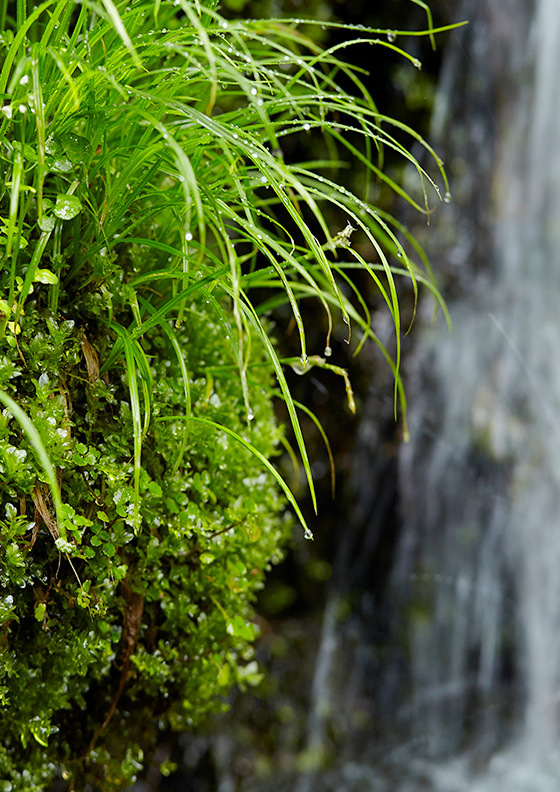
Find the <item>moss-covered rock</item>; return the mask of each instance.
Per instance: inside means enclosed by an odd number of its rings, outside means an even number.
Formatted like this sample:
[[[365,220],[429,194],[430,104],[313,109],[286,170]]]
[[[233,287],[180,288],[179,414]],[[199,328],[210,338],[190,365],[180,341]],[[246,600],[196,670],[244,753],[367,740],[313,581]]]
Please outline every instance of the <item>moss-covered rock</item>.
[[[86,295],[62,307],[55,318],[46,307],[45,288],[39,285],[28,302],[19,334],[4,337],[2,384],[32,420],[59,478],[67,534],[65,542],[57,541],[60,530],[45,477],[30,441],[6,408],[0,427],[1,501],[1,688],[2,702],[0,776],[11,781],[13,789],[28,790],[60,765],[72,776],[106,774],[102,789],[119,788],[158,726],[188,727],[217,707],[233,683],[253,682],[259,675],[249,647],[254,635],[250,603],[269,563],[279,559],[288,528],[275,479],[246,447],[212,423],[186,423],[183,372],[165,331],[158,327],[149,334],[145,345],[151,378],[151,423],[142,438],[139,516],[135,516],[134,459],[131,396],[124,363],[101,375],[98,369],[115,343],[114,332],[92,311],[101,288],[93,281]],[[241,385],[226,357],[221,330],[204,301],[191,303],[176,334],[188,368],[191,413],[225,427],[245,438],[268,459],[274,454],[279,435],[269,395],[259,387],[250,388],[253,421],[247,421]],[[139,252],[125,249],[111,265],[125,283],[128,275],[118,264]]]

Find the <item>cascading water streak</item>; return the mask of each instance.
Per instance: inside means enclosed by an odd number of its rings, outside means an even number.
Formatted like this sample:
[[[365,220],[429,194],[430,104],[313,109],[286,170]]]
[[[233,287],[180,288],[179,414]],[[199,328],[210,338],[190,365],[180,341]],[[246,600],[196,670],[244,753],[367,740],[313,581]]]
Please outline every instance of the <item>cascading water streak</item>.
[[[403,603],[396,616],[402,619],[406,608],[416,613],[408,619],[413,729],[430,737],[427,755],[438,759],[469,750],[484,764],[500,749],[515,743],[517,752],[508,759],[510,789],[543,791],[558,788],[560,652],[560,359],[556,352],[560,318],[558,303],[560,274],[560,4],[553,0],[536,2],[488,0],[476,6],[477,19],[485,22],[482,35],[498,50],[494,60],[471,49],[469,66],[477,77],[485,66],[492,91],[487,97],[493,136],[478,143],[494,152],[491,172],[483,149],[477,161],[473,138],[482,131],[475,114],[458,133],[455,121],[440,111],[440,134],[447,132],[461,141],[451,145],[453,157],[465,157],[465,138],[470,136],[471,146],[466,168],[482,175],[477,189],[489,188],[489,199],[473,204],[472,194],[455,211],[455,219],[468,203],[477,210],[467,229],[469,234],[480,232],[489,243],[485,250],[456,234],[456,251],[469,251],[476,261],[459,261],[471,278],[449,306],[454,326],[452,338],[432,328],[414,358],[410,423],[413,440],[401,453],[403,532],[393,576],[393,592]],[[490,773],[479,789],[499,789]],[[448,95],[441,100],[448,110],[460,97]],[[557,765],[552,775],[539,775],[539,767]],[[446,89],[452,93],[458,88],[451,78]],[[533,774],[525,777],[523,767],[531,765]]]
[[[456,16],[471,22],[454,40],[444,62],[431,139],[445,159],[452,179],[454,203],[440,212],[430,231],[428,246],[433,251],[433,235],[441,240],[432,261],[442,276],[454,328],[450,336],[443,321],[427,326],[407,363],[411,443],[400,447],[393,522],[372,504],[364,539],[344,537],[340,548],[348,563],[337,578],[367,590],[349,628],[326,621],[325,644],[317,656],[329,659],[316,680],[315,719],[311,718],[310,737],[327,743],[327,724],[316,717],[326,703],[338,722],[350,723],[357,700],[369,714],[369,727],[354,732],[342,750],[339,776],[314,776],[304,789],[345,791],[356,789],[346,771],[351,768],[362,790],[465,792],[556,792],[560,784],[560,357],[556,352],[560,318],[560,3],[555,0],[462,0]],[[395,529],[395,513],[401,523],[386,587],[366,581],[365,562],[374,558],[386,532]],[[381,492],[384,484],[362,459],[356,464],[355,489]],[[353,685],[337,690],[345,668],[352,668]]]

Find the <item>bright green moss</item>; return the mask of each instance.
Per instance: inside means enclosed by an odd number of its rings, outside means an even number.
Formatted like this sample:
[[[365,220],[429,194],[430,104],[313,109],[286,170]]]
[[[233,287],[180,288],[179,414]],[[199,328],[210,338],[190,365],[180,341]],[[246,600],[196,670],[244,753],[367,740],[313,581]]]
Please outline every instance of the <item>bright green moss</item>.
[[[80,762],[118,697],[118,705],[97,744],[110,745],[111,760],[102,752],[102,765],[110,761],[119,788],[124,751],[147,743],[156,725],[188,728],[220,704],[220,697],[237,681],[249,681],[256,671],[247,669],[247,648],[254,635],[249,604],[271,558],[277,556],[289,530],[276,483],[255,457],[229,437],[209,427],[192,425],[185,440],[183,392],[180,367],[164,333],[156,329],[149,335],[149,356],[153,379],[151,425],[142,440],[141,527],[135,530],[130,396],[123,372],[117,367],[104,379],[91,380],[79,338],[101,353],[114,342],[85,306],[96,302],[90,298],[75,304],[77,321],[54,319],[44,305],[44,290],[39,286],[28,303],[17,346],[4,345],[8,371],[27,361],[19,376],[9,380],[22,408],[32,417],[59,477],[72,550],[60,555],[40,509],[55,519],[47,487],[43,485],[34,454],[18,423],[5,412],[0,447],[2,490],[1,684],[5,687],[0,741],[17,768],[63,764],[72,777],[94,772],[95,759]],[[247,437],[267,457],[274,455],[279,435],[270,398],[257,387],[250,390],[255,419],[248,424],[238,378],[206,375],[206,366],[220,367],[224,348],[212,317],[193,304],[177,334],[190,370],[192,409]],[[6,758],[0,773],[25,790],[11,775]],[[187,445],[180,465],[174,469],[182,440]]]

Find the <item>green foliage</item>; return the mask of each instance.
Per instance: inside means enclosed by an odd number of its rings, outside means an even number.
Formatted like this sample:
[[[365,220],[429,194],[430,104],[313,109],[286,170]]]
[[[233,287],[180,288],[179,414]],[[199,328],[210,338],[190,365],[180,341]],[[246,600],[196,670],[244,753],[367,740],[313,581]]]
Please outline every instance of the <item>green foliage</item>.
[[[49,0],[30,10],[18,0],[14,19],[2,5],[0,151],[0,402],[0,704],[0,790],[47,790],[57,771],[77,790],[87,783],[105,791],[122,789],[138,771],[159,730],[192,728],[207,712],[220,708],[230,686],[252,684],[260,679],[252,650],[251,602],[269,564],[279,562],[290,528],[286,499],[304,521],[293,495],[272,463],[284,436],[274,417],[273,398],[283,398],[311,491],[311,473],[296,409],[285,378],[284,365],[323,366],[348,380],[344,370],[327,362],[334,311],[375,340],[364,303],[352,304],[349,272],[358,265],[374,279],[396,325],[396,389],[401,331],[395,274],[430,285],[430,276],[410,257],[392,220],[338,184],[339,151],[381,180],[383,151],[387,146],[409,160],[420,176],[418,197],[390,185],[421,211],[429,211],[425,185],[436,185],[400,142],[403,132],[429,149],[412,131],[380,114],[358,77],[333,51],[323,50],[288,21],[225,21],[211,2],[73,2]],[[301,360],[280,359],[269,311],[284,302],[290,305],[301,344]],[[299,301],[317,297],[326,316],[325,356],[309,355]],[[312,137],[318,156],[313,163],[297,162],[293,139],[302,133]],[[359,229],[371,252],[371,261],[352,247],[352,228]],[[379,31],[360,30],[360,36],[376,42]],[[343,78],[358,98],[339,86]]]

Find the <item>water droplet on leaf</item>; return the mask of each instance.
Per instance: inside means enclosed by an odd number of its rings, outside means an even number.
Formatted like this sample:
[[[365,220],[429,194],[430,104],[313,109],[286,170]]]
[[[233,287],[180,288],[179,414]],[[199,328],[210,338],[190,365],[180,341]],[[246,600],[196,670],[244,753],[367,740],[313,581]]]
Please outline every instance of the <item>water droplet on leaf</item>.
[[[55,216],[64,220],[70,220],[77,216],[81,212],[82,208],[81,202],[76,196],[63,194],[58,194],[54,211]]]

